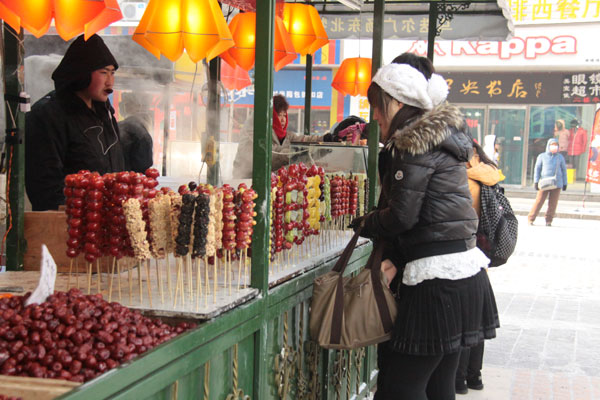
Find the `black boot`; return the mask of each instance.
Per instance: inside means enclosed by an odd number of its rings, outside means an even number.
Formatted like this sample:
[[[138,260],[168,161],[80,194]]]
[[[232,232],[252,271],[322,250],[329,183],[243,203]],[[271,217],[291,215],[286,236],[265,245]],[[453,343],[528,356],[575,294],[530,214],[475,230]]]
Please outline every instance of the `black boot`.
[[[468,392],[467,381],[464,379],[456,379],[455,382],[455,390],[456,394],[467,394]]]
[[[475,377],[471,377],[466,379],[466,384],[468,388],[475,390],[482,390],[484,387],[481,374],[479,374]]]

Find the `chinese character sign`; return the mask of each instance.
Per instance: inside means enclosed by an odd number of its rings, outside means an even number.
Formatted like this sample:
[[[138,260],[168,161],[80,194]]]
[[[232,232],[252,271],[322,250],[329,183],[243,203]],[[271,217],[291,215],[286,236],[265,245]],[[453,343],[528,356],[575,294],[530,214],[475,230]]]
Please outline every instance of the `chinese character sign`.
[[[562,103],[600,103],[600,72],[579,72],[563,76],[562,83]]]
[[[588,182],[600,184],[600,108],[596,112],[592,129],[591,141],[586,175],[586,181]]]
[[[447,79],[449,87],[449,101],[460,103],[493,103],[516,104],[546,104],[559,103],[561,99],[561,86],[555,83],[561,81],[562,73],[539,73],[495,72],[491,73],[471,72],[449,72],[441,74]]]
[[[513,19],[516,24],[563,23],[586,22],[597,22],[600,17],[600,0],[509,0],[508,2]]]

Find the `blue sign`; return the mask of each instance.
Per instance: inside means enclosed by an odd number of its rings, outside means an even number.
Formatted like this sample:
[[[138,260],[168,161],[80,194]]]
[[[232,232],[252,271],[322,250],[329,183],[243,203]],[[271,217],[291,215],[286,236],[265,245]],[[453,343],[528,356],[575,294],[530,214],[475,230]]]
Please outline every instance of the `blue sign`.
[[[281,70],[274,73],[274,94],[283,94],[291,106],[304,106],[306,93],[305,92],[305,70]],[[313,70],[312,83],[312,95],[311,106],[331,107],[331,103],[332,89],[331,85],[332,77],[332,70]],[[252,85],[240,90],[233,90],[230,94],[234,103],[238,105],[254,105],[254,86]]]

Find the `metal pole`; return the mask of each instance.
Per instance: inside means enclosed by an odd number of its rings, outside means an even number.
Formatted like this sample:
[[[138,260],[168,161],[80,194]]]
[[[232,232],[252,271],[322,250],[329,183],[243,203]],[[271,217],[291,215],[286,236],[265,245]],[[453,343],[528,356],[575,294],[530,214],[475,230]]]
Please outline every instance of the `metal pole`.
[[[313,57],[311,54],[307,54],[306,59],[305,87],[305,95],[304,118],[304,135],[310,135],[311,125],[311,111],[312,89],[312,77]]]
[[[256,41],[255,89],[254,112],[253,165],[253,186],[259,196],[256,200],[257,223],[254,229],[252,245],[252,286],[264,292],[268,291],[269,225],[270,182],[272,150],[272,106],[273,84],[273,55],[275,7],[275,0],[265,0],[257,2]]]
[[[25,159],[25,150],[23,142],[25,123],[24,113],[19,111],[19,94],[24,90],[22,70],[24,57],[23,36],[23,30],[19,35],[8,25],[4,23],[3,36],[4,47],[3,62],[3,67],[5,99],[6,139],[7,191],[7,198],[8,202],[6,227],[7,231],[6,242],[6,266],[8,270],[23,270],[23,258],[26,248],[26,243],[24,235]]]
[[[438,15],[437,6],[437,2],[432,2],[429,6],[429,16],[428,39],[428,47],[427,58],[433,63],[435,38],[437,33],[437,19]]]
[[[273,64],[275,0],[261,0],[256,2],[256,47],[254,115],[253,160],[253,186],[257,193],[256,206],[256,225],[254,229],[252,244],[251,286],[259,290],[263,297],[262,305],[264,315],[267,311],[268,283],[268,272],[270,251],[269,247],[270,191],[270,185],[272,150],[272,107],[273,85]],[[267,379],[268,371],[271,371],[268,347],[268,327],[266,319],[254,335],[254,376],[253,399],[265,399],[271,396],[269,392],[271,387]]]
[[[208,99],[207,109],[208,113],[206,133],[203,138],[204,157],[204,161],[207,165],[207,182],[214,186],[220,186],[221,183],[219,154],[220,140],[220,110],[218,86],[220,79],[220,57],[215,57],[209,64]]]
[[[378,124],[372,118],[373,111],[371,108],[371,121],[368,128],[369,132],[368,145],[369,149],[368,156],[368,168],[369,190],[368,209],[375,208],[378,191],[378,186],[377,182],[378,176],[379,130]],[[382,61],[383,22],[385,11],[385,4],[384,0],[375,0],[374,9],[374,20],[373,24],[374,30],[373,34],[372,63],[372,77],[377,71],[381,67]]]

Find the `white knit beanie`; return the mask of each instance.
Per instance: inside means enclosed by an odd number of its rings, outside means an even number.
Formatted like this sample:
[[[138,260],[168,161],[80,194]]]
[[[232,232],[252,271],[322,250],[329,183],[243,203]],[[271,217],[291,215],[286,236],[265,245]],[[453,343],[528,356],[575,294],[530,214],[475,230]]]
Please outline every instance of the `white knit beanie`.
[[[372,81],[376,83],[388,94],[395,99],[402,103],[417,107],[422,109],[429,110],[446,100],[448,93],[448,87],[446,82],[443,77],[434,73],[428,81],[423,74],[416,69],[406,64],[397,64],[393,63],[381,67],[377,72]]]

